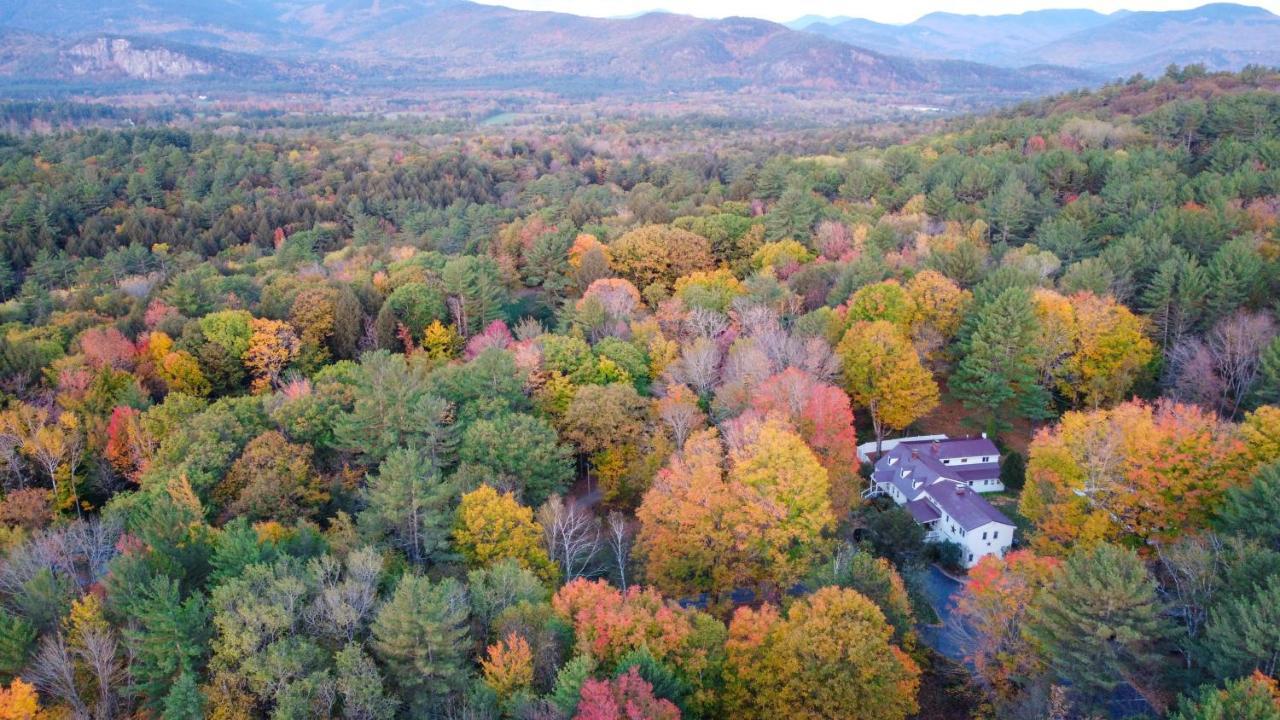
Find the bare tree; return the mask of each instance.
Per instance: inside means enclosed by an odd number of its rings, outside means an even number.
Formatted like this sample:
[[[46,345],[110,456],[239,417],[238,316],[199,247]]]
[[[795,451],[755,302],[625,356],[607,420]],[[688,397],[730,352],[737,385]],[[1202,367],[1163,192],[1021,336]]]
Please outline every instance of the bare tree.
[[[1262,353],[1276,335],[1275,323],[1266,315],[1241,311],[1218,322],[1208,336],[1207,344],[1215,359],[1215,366],[1224,386],[1223,411],[1227,417],[1235,417],[1257,384],[1260,370]]]
[[[538,511],[538,520],[544,530],[544,537],[549,554],[560,566],[566,581],[582,576],[590,575],[596,571],[595,561],[600,549],[601,533],[600,521],[586,508],[573,499],[566,500],[558,495],[552,495]]]
[[[376,604],[378,583],[383,569],[383,559],[373,548],[367,547],[352,551],[345,561],[345,571],[332,556],[326,555],[311,561],[312,569],[318,579],[320,592],[304,614],[304,620],[320,634],[330,637],[352,641],[365,625]]]
[[[682,448],[685,441],[693,431],[703,426],[706,421],[705,415],[697,404],[697,398],[686,385],[678,384],[667,387],[665,395],[658,401],[658,414],[671,431],[676,448]]]
[[[1182,631],[1176,643],[1188,669],[1192,666],[1200,632],[1208,618],[1209,609],[1219,584],[1222,547],[1218,537],[1212,534],[1183,536],[1171,544],[1155,544],[1160,572],[1158,578],[1170,614],[1181,627]]]
[[[1264,351],[1277,334],[1275,324],[1266,314],[1239,312],[1218,322],[1203,340],[1187,337],[1168,352],[1174,393],[1180,399],[1198,403],[1216,410],[1226,417],[1236,417],[1258,384]]]
[[[694,308],[687,316],[684,323],[686,330],[694,336],[713,340],[729,329],[729,320],[727,316],[715,311],[702,308]]]
[[[628,570],[634,539],[634,531],[629,520],[622,512],[612,511],[607,515],[605,541],[610,551],[612,568],[619,586],[625,593],[628,587]]]
[[[57,700],[71,709],[73,717],[77,720],[87,720],[94,717],[81,694],[76,682],[76,668],[70,651],[62,634],[57,632],[43,640],[28,670],[26,677],[37,686],[42,693]]]
[[[720,347],[713,341],[701,335],[684,348],[679,359],[670,369],[672,379],[675,383],[688,385],[701,395],[709,394],[717,385],[722,356]]]
[[[108,720],[124,714],[119,706],[121,698],[117,696],[117,689],[122,689],[126,685],[127,673],[125,665],[119,654],[119,644],[114,632],[108,628],[89,630],[83,633],[78,647],[73,651],[93,679],[97,701],[94,707],[94,720]]]
[[[42,571],[49,570],[73,583],[83,592],[106,576],[109,563],[117,554],[116,543],[122,533],[119,521],[96,520],[76,521],[61,527],[41,532],[25,543],[11,550],[0,566],[0,594],[15,595],[31,580]]]

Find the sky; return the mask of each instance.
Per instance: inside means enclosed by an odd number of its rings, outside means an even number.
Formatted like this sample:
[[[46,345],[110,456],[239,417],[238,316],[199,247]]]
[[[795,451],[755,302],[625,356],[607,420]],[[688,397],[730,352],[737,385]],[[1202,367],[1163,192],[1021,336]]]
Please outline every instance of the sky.
[[[784,22],[806,15],[859,17],[887,23],[907,23],[933,11],[986,15],[1023,12],[1029,10],[1066,7],[1088,8],[1107,13],[1117,10],[1167,10],[1186,9],[1206,4],[1212,0],[1181,2],[1175,0],[901,0],[870,2],[863,0],[479,0],[487,3],[528,10],[548,10],[600,17],[628,16],[656,9],[711,18],[735,15],[755,17]],[[1261,6],[1280,14],[1280,0],[1240,0],[1241,4]]]

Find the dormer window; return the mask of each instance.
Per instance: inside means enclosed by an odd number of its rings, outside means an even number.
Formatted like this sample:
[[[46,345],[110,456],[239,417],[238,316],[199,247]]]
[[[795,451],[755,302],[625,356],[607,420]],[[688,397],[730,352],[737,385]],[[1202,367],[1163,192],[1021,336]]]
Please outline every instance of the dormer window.
[[[889,460],[889,465],[892,466],[897,464],[898,458],[896,457],[890,457]]]

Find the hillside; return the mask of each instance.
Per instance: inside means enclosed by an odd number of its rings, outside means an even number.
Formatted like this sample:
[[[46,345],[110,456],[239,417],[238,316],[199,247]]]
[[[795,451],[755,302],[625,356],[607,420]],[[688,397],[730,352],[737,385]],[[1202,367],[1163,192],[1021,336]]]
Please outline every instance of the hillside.
[[[1052,69],[1030,73],[965,61],[895,57],[763,20],[744,18],[709,20],[667,13],[652,13],[629,19],[597,19],[558,13],[520,11],[456,0],[348,0],[310,3],[293,0],[214,1],[207,3],[159,0],[144,5],[118,0],[96,3],[60,0],[52,14],[36,0],[17,0],[0,11],[0,30],[48,38],[43,47],[25,43],[9,49],[15,60],[0,66],[13,81],[40,79],[175,81],[199,77],[230,81],[269,80],[308,82],[314,89],[350,92],[348,72],[361,78],[357,93],[381,88],[502,87],[560,91],[567,87],[588,87],[599,93],[755,89],[776,92],[800,90],[842,93],[1026,96],[1091,84],[1097,77],[1079,71]],[[333,79],[310,70],[327,66],[337,70]],[[203,57],[198,48],[235,54]],[[131,44],[113,54],[120,38]]]
[[[0,719],[687,720],[1047,718],[1112,718],[1272,720],[1280,691],[1265,670],[1280,654],[1280,100],[1280,70],[1229,73],[1191,71],[1127,80],[984,114],[908,125],[768,128],[711,117],[551,119],[519,125],[319,112],[185,118],[121,110],[119,128],[0,134]],[[126,71],[209,72],[222,55],[185,66],[141,41],[94,52]],[[940,429],[969,437],[899,446],[870,474],[856,448]],[[6,122],[39,106],[0,104]]]
[[[1261,8],[1219,2],[1184,11],[1119,12],[1106,15],[1087,10],[1044,10],[1012,15],[985,16],[932,13],[906,25],[887,25],[859,19],[807,23],[803,30],[884,53],[923,58],[956,58],[1011,67],[1046,64],[1077,68],[1112,76],[1125,76],[1138,72],[1150,74],[1161,72],[1167,65],[1201,63],[1213,70],[1238,69],[1249,64],[1273,65],[1280,61],[1280,18]]]

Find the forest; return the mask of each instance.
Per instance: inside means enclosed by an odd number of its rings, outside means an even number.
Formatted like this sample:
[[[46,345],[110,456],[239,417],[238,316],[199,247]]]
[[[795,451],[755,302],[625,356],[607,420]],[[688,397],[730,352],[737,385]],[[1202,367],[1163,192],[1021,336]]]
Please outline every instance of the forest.
[[[146,124],[0,135],[0,720],[446,718],[462,720],[1081,719],[1280,720],[1280,196],[1280,72],[1253,67],[1232,75],[1192,66],[921,127],[762,129],[698,119],[416,125],[412,119]],[[893,502],[863,499],[871,467],[857,456],[858,444],[934,432],[995,438],[1006,489],[991,500],[1019,526],[1013,550],[972,567],[944,623],[926,587],[935,567],[963,576],[958,545],[925,542],[925,530]],[[21,105],[3,117],[119,115]],[[961,643],[964,657],[948,658],[930,638],[940,632]]]

